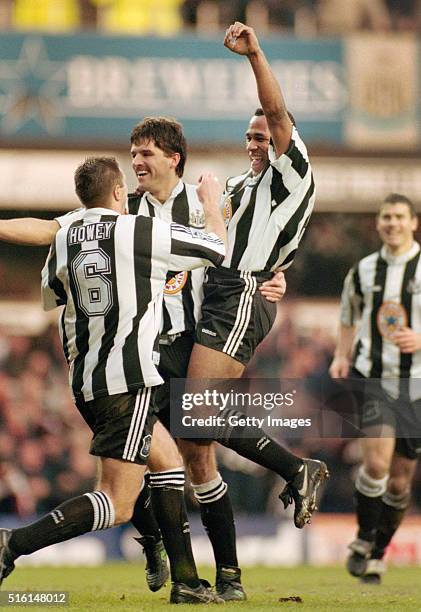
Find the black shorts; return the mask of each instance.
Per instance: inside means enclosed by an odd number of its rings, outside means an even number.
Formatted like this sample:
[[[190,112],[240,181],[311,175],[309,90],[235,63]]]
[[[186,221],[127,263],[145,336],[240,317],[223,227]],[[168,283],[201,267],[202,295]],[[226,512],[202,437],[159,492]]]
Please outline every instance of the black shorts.
[[[76,404],[82,416],[94,434],[90,449],[91,454],[97,456],[124,460],[141,465],[146,465],[151,445],[153,427],[156,417],[153,407],[154,403],[155,387],[140,388],[136,391],[99,398],[88,402],[78,399]]]
[[[360,403],[360,429],[370,437],[370,432],[378,430],[381,436],[381,427],[385,425],[389,426],[394,430],[396,439],[395,452],[399,455],[409,459],[416,459],[421,452],[421,400],[411,401],[399,399],[393,399],[385,393],[381,386],[381,380],[366,380],[359,372],[354,369],[351,374],[356,383],[355,390]]]
[[[207,273],[207,279],[204,285],[204,299],[202,305],[202,316],[196,328],[196,343],[225,353],[245,365],[250,361],[258,345],[270,331],[276,317],[277,305],[265,299],[257,289],[265,281],[273,277],[273,273],[255,272],[243,272],[226,268],[211,269]]]
[[[156,392],[155,401],[156,409],[159,419],[169,431],[170,429],[170,382],[171,378],[186,378],[188,366],[194,342],[193,334],[185,332],[171,343],[173,344],[165,345],[160,344],[160,363],[158,369],[159,373],[164,380],[164,384],[158,387]]]

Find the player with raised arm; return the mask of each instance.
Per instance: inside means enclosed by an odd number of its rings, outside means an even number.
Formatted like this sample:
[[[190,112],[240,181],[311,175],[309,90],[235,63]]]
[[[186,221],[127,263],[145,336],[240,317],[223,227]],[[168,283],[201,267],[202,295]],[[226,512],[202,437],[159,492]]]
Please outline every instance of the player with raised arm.
[[[227,181],[224,215],[227,221],[228,241],[227,255],[218,273],[210,269],[205,284],[201,318],[197,326],[196,339],[189,365],[188,378],[197,379],[240,378],[257,346],[269,332],[276,316],[276,307],[263,298],[258,289],[278,269],[285,269],[291,264],[311,214],[315,200],[314,182],[306,148],[291,120],[279,85],[251,27],[237,22],[227,29],[224,44],[230,51],[247,57],[254,74],[261,106],[252,117],[246,135],[250,167],[247,172]],[[281,496],[285,508],[290,502],[295,501],[294,522],[300,529],[309,521],[316,507],[316,491],[328,475],[325,464],[311,459],[301,459],[278,444],[260,428],[247,426],[228,430],[217,440],[247,458],[277,473],[288,482]],[[211,444],[198,444],[191,440],[182,440],[179,445],[197,494],[204,499],[220,484]]]

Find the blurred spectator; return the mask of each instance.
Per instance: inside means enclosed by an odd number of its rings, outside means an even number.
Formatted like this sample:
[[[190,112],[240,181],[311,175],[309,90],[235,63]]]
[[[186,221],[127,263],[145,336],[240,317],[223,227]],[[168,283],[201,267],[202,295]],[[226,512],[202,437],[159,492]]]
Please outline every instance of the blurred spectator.
[[[337,35],[342,35],[350,33],[354,31],[365,29],[372,30],[386,30],[390,29],[391,25],[389,13],[384,0],[347,0],[344,4],[344,0],[319,0],[317,10],[320,34]]]
[[[392,27],[394,30],[403,31],[414,31],[419,30],[421,23],[420,14],[421,8],[421,4],[420,0],[386,0],[386,3],[390,12]]]
[[[98,8],[98,28],[111,32],[129,33],[136,35],[146,34],[171,35],[178,33],[182,24],[180,11],[182,0],[91,0]]]
[[[66,31],[73,30],[79,27],[80,23],[80,19],[79,4],[78,0],[15,0],[12,16],[12,25],[19,30],[35,30]]]

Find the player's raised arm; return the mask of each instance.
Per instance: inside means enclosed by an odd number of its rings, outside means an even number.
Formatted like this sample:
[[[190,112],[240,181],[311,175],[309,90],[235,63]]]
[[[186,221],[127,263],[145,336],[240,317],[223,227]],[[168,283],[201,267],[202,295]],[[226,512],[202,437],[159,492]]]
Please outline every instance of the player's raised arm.
[[[289,117],[280,86],[261,48],[257,37],[253,29],[239,22],[236,22],[227,29],[224,41],[224,45],[234,53],[247,56],[255,75],[259,99],[266,118],[277,157],[286,152],[290,143],[292,131],[292,123]]]
[[[7,242],[24,245],[33,246],[37,246],[50,245],[60,227],[59,221],[54,220],[47,220],[27,217],[29,218],[23,218],[4,220],[0,220],[0,240]]]

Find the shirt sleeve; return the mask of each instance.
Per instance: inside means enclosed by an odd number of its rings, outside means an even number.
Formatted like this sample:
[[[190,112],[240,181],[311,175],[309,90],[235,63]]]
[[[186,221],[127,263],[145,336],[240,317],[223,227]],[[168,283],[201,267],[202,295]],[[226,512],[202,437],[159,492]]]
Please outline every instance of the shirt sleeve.
[[[358,265],[349,271],[345,279],[341,297],[340,317],[340,321],[344,326],[351,327],[357,323],[361,317],[363,304],[363,297],[360,286],[359,278]]]
[[[41,294],[43,309],[48,311],[67,303],[67,296],[63,284],[57,275],[56,239],[52,244],[46,261],[41,274]]]
[[[69,225],[74,222],[81,219],[84,215],[86,211],[85,207],[81,207],[77,209],[63,215],[54,218],[56,222],[62,227]]]
[[[185,271],[194,269],[199,267],[212,265],[217,266],[221,265],[225,257],[225,244],[214,234],[209,234],[199,229],[189,228],[175,223],[171,223],[171,245],[170,252],[169,269],[174,270],[181,270]]]
[[[288,150],[277,158],[271,161],[271,166],[282,176],[282,180],[279,185],[280,193],[275,195],[281,196],[281,200],[285,199],[288,195],[297,189],[302,181],[308,179],[311,170],[308,153],[306,146],[295,127],[293,127],[290,144]]]

